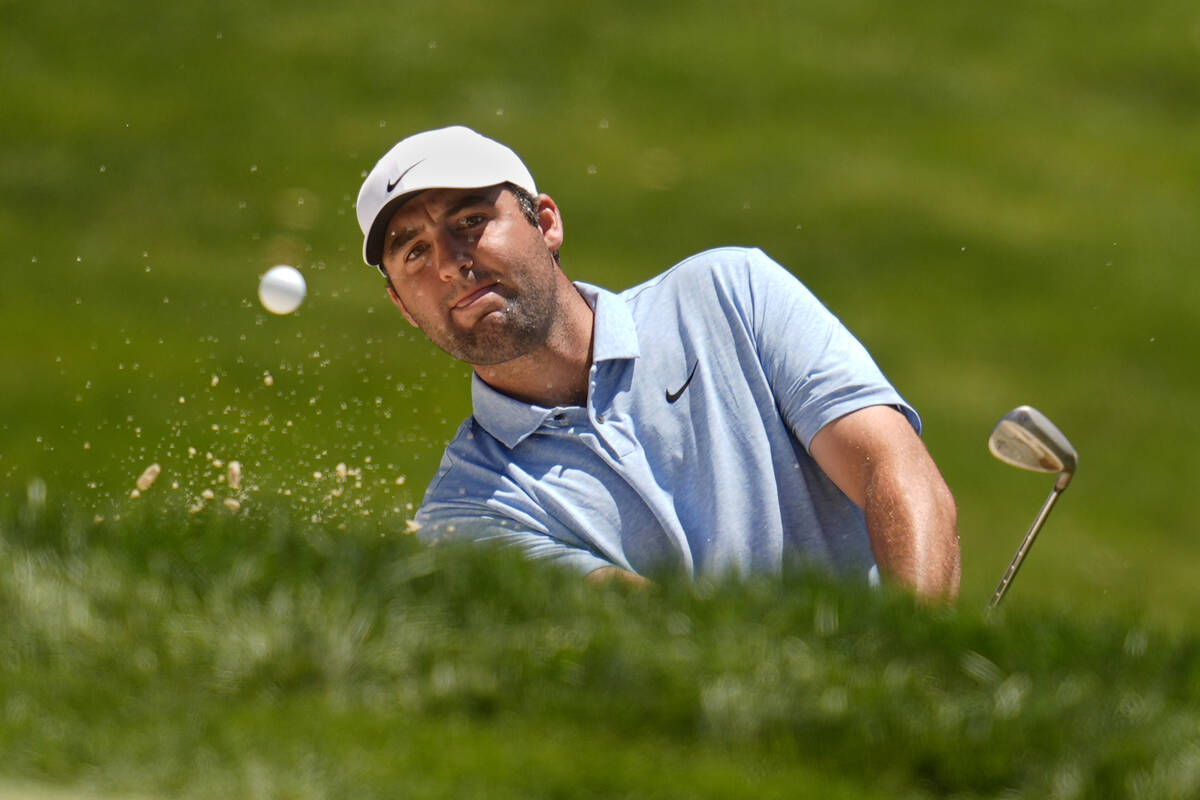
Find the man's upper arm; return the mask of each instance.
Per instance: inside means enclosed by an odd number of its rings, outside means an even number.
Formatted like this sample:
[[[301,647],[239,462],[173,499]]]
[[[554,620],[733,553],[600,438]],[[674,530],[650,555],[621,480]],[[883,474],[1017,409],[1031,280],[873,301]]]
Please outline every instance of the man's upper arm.
[[[909,420],[894,407],[878,405],[856,410],[827,424],[813,437],[809,450],[815,461],[837,486],[860,507],[864,507],[866,486],[871,470],[880,467],[898,467],[923,473],[932,468],[937,472],[924,446]]]

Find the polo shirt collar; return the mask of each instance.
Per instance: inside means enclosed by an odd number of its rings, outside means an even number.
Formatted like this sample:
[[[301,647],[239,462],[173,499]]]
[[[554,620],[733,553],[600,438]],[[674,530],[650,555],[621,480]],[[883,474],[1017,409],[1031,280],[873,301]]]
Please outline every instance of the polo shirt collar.
[[[472,374],[472,401],[474,418],[486,431],[509,448],[513,448],[539,428],[555,410],[523,402],[497,391],[481,379],[477,374]],[[616,360],[637,358],[639,354],[637,334],[632,313],[622,298],[604,289],[577,281],[575,285],[594,312],[593,349],[593,363]]]
[[[640,352],[634,318],[628,306],[620,296],[598,287],[581,282],[575,282],[575,286],[595,312],[593,347],[593,363],[612,360],[637,358]]]

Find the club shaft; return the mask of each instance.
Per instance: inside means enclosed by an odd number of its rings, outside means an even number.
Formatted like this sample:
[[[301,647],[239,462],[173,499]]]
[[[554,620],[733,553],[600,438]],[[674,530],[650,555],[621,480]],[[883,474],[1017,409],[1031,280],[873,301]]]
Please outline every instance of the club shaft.
[[[996,588],[987,607],[989,610],[996,608],[1004,597],[1033,544],[1035,539],[1063,489],[1056,484],[1040,510]]]

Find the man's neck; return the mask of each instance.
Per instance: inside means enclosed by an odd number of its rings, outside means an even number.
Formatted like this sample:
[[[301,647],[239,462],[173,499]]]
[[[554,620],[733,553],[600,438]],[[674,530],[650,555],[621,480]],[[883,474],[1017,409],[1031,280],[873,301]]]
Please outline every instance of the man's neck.
[[[494,389],[524,402],[545,407],[586,404],[592,351],[594,312],[572,284],[565,279],[560,293],[562,298],[561,311],[545,343],[530,353],[502,364],[472,367],[477,375]]]

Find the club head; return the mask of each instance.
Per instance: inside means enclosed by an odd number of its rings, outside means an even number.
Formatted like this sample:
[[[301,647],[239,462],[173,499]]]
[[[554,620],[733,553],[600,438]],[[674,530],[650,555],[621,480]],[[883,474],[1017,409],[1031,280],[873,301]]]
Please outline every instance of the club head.
[[[1031,406],[1023,405],[1011,410],[997,423],[988,440],[989,451],[999,460],[1022,469],[1040,472],[1060,474],[1056,485],[1059,490],[1065,489],[1076,470],[1078,457],[1075,449],[1061,431],[1043,414]]]

